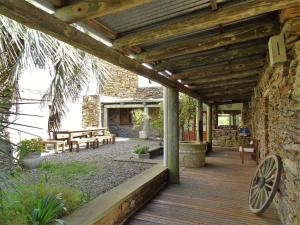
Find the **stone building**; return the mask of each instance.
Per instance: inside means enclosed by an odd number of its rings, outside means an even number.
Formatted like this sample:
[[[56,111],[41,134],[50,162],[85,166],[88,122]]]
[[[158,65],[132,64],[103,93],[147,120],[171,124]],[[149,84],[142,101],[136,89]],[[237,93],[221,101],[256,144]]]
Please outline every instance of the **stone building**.
[[[100,127],[98,126],[108,127],[110,131],[118,136],[125,137],[139,137],[139,129],[134,129],[134,122],[132,117],[133,111],[139,109],[144,110],[145,115],[145,123],[142,129],[144,132],[140,134],[145,137],[151,136],[155,136],[156,132],[150,127],[148,117],[151,118],[157,116],[158,110],[163,98],[163,90],[161,86],[151,81],[126,70],[112,66],[112,79],[104,84],[101,88],[100,95],[89,95],[84,97],[82,115],[83,113],[83,127]]]

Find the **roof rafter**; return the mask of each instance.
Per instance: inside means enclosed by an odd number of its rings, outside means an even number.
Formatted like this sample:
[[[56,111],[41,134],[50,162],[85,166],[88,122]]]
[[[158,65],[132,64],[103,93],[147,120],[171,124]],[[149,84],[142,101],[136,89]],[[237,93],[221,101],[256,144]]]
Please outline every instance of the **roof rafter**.
[[[211,13],[202,13],[183,18],[181,20],[173,21],[166,22],[154,28],[135,33],[129,34],[114,41],[114,46],[117,48],[128,45],[130,46],[143,44],[146,43],[150,43],[154,40],[163,40],[181,35],[183,35],[210,28],[217,26],[221,24],[226,24],[270,12],[294,6],[299,4],[299,0],[256,0],[254,1],[241,1],[241,3],[233,5],[229,7],[223,8]]]
[[[121,0],[82,0],[70,5],[68,5],[59,9],[55,12],[55,16],[65,22],[69,23],[73,23],[78,21],[83,20],[94,18],[118,12],[144,4],[149,2],[153,0],[125,0],[127,1]]]

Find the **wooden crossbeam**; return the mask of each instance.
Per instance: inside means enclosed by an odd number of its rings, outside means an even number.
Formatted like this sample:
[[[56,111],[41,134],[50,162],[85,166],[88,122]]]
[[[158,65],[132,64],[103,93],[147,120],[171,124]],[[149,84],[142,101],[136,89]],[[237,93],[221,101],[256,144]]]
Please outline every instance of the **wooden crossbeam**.
[[[59,9],[55,12],[55,16],[65,22],[69,23],[73,23],[78,21],[83,20],[94,18],[111,14],[126,10],[149,2],[152,0],[125,0],[127,1],[119,0],[82,0],[72,4]]]
[[[203,85],[192,85],[189,87],[193,90],[201,90],[203,88],[215,88],[228,86],[232,85],[236,85],[236,86],[245,84],[250,83],[257,82],[258,76],[244,79],[237,79],[224,82],[215,82]]]
[[[252,56],[262,55],[260,56],[265,57],[265,53],[268,47],[266,43],[253,43],[252,45],[244,47],[231,49],[219,52],[205,54],[201,54],[201,55],[183,59],[181,58],[177,59],[173,59],[173,60],[168,62],[162,63],[162,65],[159,64],[153,67],[157,70],[161,71],[164,69],[168,69],[172,68],[172,70],[182,70],[185,68],[190,68],[196,65],[201,66],[219,63],[222,62],[235,60],[239,58],[242,58],[247,57],[251,60],[253,60]]]
[[[23,0],[0,0],[0,14],[8,17],[33,29],[38,30],[52,36],[81,50],[89,53],[97,57],[128,70],[152,80],[168,87],[172,87],[195,98],[200,98],[200,96],[185,86],[160,75],[153,70],[147,69],[138,62],[123,55],[111,48],[97,41],[88,35],[65,23],[59,19],[43,11]]]
[[[187,80],[183,80],[184,84],[193,85],[201,85],[214,82],[222,82],[231,80],[236,79],[246,78],[253,77],[257,77],[257,76],[261,71],[261,69],[255,69],[257,70],[252,70],[235,73],[232,73],[224,75],[217,75],[200,79],[198,80],[191,80],[193,81]]]
[[[116,39],[118,35],[117,34],[117,33],[113,31],[102,23],[98,21],[95,19],[92,19],[88,20],[83,22],[83,23],[89,26],[97,31],[99,31],[109,38],[112,39]]]
[[[251,86],[250,88],[238,89],[231,90],[225,91],[219,91],[217,90],[213,93],[208,93],[203,95],[204,98],[208,98],[217,97],[237,95],[248,94],[253,92],[253,88]]]
[[[247,102],[251,99],[252,95],[251,93],[247,94],[239,95],[221,96],[221,97],[219,96],[208,98],[205,99],[209,102],[212,102],[220,104],[223,104],[221,103],[228,100],[232,100],[231,101],[230,103],[237,102]]]
[[[214,88],[206,88],[204,87],[200,89],[202,90],[198,90],[198,93],[201,95],[203,95],[211,93],[215,93],[216,91],[223,92],[229,91],[233,89],[234,90],[238,90],[246,88],[252,88],[252,89],[256,86],[257,82],[255,81],[251,83],[250,83],[234,85],[229,85],[217,88],[217,89],[213,87]]]
[[[297,5],[299,4],[299,0],[256,0],[254,1],[241,1],[241,3],[232,5],[228,7],[220,9],[214,12],[210,13],[202,13],[185,17],[180,20],[173,21],[169,21],[156,27],[127,35],[118,39],[114,42],[114,46],[117,48],[128,45],[132,46],[141,44],[150,43],[154,40],[157,42],[159,40],[163,40],[175,37],[218,26],[220,24],[226,24],[238,21],[266,13],[279,10]]]
[[[218,9],[217,0],[210,0],[211,7],[213,11],[217,10]]]
[[[171,79],[175,80],[179,79],[184,80],[186,79],[191,80],[195,80],[216,75],[219,74],[225,74],[238,72],[255,69],[256,68],[261,68],[265,63],[265,59],[257,59],[259,60],[248,61],[244,61],[237,63],[228,64],[214,65],[210,67],[197,67],[192,69],[181,71],[180,73],[176,73],[171,76]]]
[[[220,34],[215,34],[204,37],[199,37],[170,44],[167,46],[163,46],[159,48],[151,49],[136,56],[137,59],[145,62],[154,61],[170,58],[182,55],[187,54],[203,51],[225,46],[239,43],[253,40],[270,36],[280,33],[279,29],[279,25],[273,21],[264,21],[266,22],[259,23],[247,24],[234,29],[232,29]]]
[[[57,7],[61,7],[65,5],[67,5],[68,1],[69,0],[46,0],[49,2],[54,6]]]

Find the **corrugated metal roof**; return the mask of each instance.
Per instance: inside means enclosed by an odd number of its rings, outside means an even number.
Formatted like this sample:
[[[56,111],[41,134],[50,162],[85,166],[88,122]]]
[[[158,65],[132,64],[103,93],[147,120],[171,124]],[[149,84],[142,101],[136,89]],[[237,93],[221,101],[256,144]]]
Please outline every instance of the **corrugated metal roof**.
[[[97,19],[110,28],[114,31],[118,33],[127,33],[134,30],[147,26],[159,23],[159,22],[194,12],[203,9],[211,7],[209,0],[155,0],[151,2],[140,6],[139,6],[117,13],[101,17]],[[221,3],[232,1],[233,0],[219,0],[216,2]]]

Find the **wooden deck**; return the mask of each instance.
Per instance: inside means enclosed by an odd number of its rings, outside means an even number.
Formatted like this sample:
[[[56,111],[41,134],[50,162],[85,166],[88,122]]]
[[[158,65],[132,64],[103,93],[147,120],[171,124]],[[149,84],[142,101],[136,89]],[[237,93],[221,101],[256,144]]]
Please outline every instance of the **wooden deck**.
[[[254,161],[248,160],[242,166],[237,152],[217,151],[207,158],[207,166],[200,169],[182,169],[181,174],[181,181],[180,185],[170,185],[148,204],[128,221],[126,225],[224,225],[281,225],[279,217],[273,204],[262,216],[258,216],[251,213],[248,208],[247,197],[249,184],[256,166]]]

